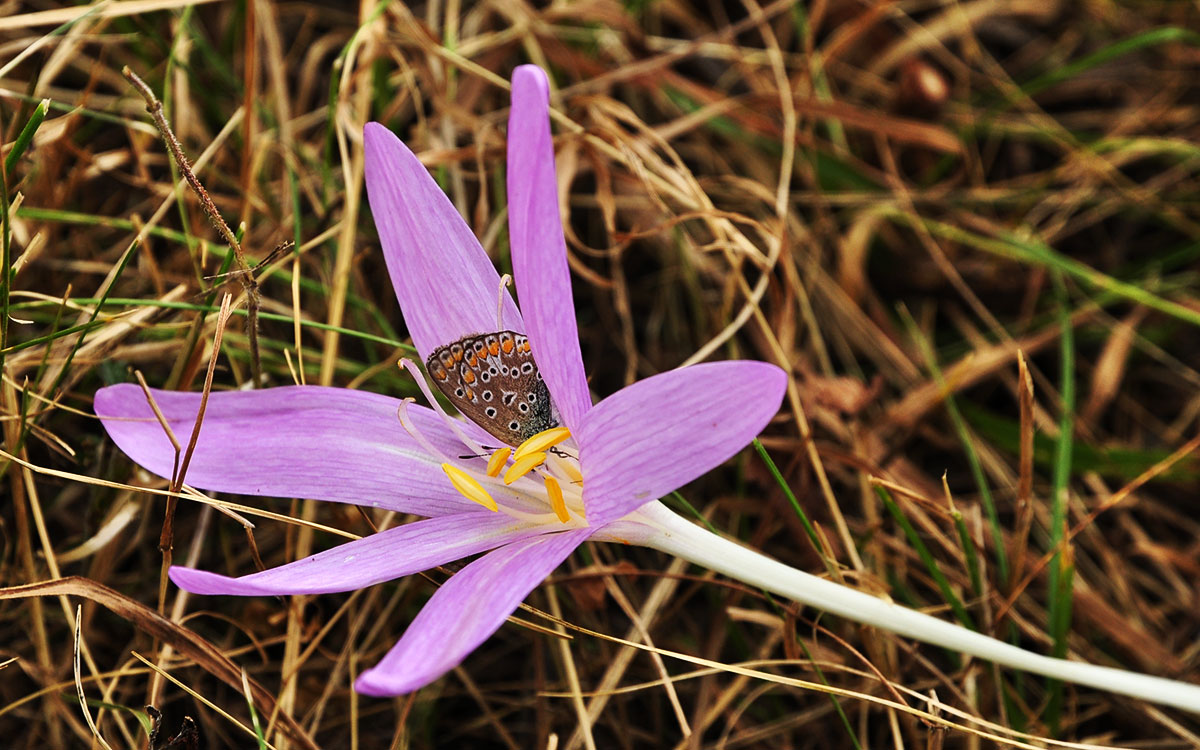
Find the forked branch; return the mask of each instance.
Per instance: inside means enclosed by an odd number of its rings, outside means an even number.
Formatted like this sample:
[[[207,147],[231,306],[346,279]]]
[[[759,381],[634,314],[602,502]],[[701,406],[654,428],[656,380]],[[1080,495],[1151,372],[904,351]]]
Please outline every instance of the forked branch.
[[[260,301],[258,286],[252,270],[247,263],[243,249],[235,234],[224,220],[208,193],[195,174],[179,142],[164,115],[162,103],[146,83],[126,65],[121,71],[124,76],[146,101],[146,108],[184,178],[197,196],[203,209],[211,223],[219,231],[234,253],[235,270],[231,274],[237,277],[247,296],[247,333],[250,351],[251,370],[254,387],[261,387],[261,365],[258,341],[258,316]]]

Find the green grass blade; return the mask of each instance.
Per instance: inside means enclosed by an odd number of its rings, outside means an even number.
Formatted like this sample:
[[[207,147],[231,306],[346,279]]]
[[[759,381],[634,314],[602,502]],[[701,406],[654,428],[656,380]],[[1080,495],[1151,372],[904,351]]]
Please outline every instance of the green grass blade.
[[[119,281],[129,262],[134,256],[140,244],[138,241],[133,241],[129,246],[124,254],[118,262],[118,266],[110,281],[105,287],[98,302],[87,323],[94,323],[108,296]],[[82,346],[90,329],[86,329],[81,332],[67,357],[61,366],[56,378],[48,393],[52,395],[56,393],[58,388],[68,372],[74,357]]]
[[[21,156],[25,153],[37,130],[44,120],[49,106],[50,99],[42,99],[34,109],[29,119],[18,135],[9,154],[5,157],[4,166],[4,172],[6,177],[11,174]]]
[[[1164,27],[1145,32],[1109,45],[1073,62],[1061,66],[1021,85],[1022,91],[1028,95],[1033,95],[1061,82],[1075,77],[1084,72],[1113,61],[1123,56],[1144,48],[1175,42],[1183,42],[1192,46],[1200,46],[1200,35],[1194,31],[1177,27]]]
[[[17,216],[24,219],[48,221],[87,226],[99,226],[136,232],[138,229],[131,220],[114,217],[108,217],[74,211],[27,206],[22,206],[17,212]],[[183,244],[189,242],[186,234],[177,230],[159,227],[150,227],[145,229],[148,235]]]
[[[1153,448],[1133,449],[1090,445],[1081,441],[1072,448],[1072,464],[1076,472],[1094,472],[1102,476],[1128,482],[1170,456],[1170,450]],[[995,446],[1015,456],[1019,453],[1019,426],[1015,420],[989,411],[977,405],[963,402],[959,407],[973,430],[984,436]],[[1050,474],[1054,466],[1058,442],[1039,432],[1034,437],[1034,465]],[[1192,482],[1200,478],[1200,458],[1193,456],[1184,459],[1162,474],[1162,478],[1180,482]]]
[[[216,306],[196,303],[126,298],[71,298],[71,302],[81,305],[97,305],[99,309],[105,306],[154,307],[194,311],[210,314],[217,312]],[[413,355],[417,355],[415,348],[397,339],[331,325],[314,320],[300,320],[301,326],[323,331],[333,331],[342,335],[401,349]],[[2,350],[0,353],[14,352],[51,341],[69,334],[103,325],[103,321],[90,320],[86,323],[64,329],[53,334],[25,341]],[[291,316],[260,311],[259,319],[293,324],[294,320]],[[16,305],[12,309],[24,309],[35,306],[58,305],[57,301],[40,300]],[[245,309],[234,309],[232,315],[246,315]]]
[[[889,512],[902,530],[941,592],[943,597],[960,623],[973,630],[977,629],[972,618],[955,592],[926,545],[914,527],[891,497],[890,492],[876,484],[875,491]]]
[[[946,383],[932,347],[910,316],[905,313],[906,322],[910,335],[918,345],[935,380],[943,391],[945,407],[967,458],[970,471],[988,519],[994,545],[999,580],[1008,581],[1009,569],[1003,531],[996,506],[975,445],[975,439],[962,415],[952,392]]]
[[[1057,271],[1071,277],[1089,287],[1113,294],[1119,298],[1151,308],[1196,326],[1200,326],[1200,311],[1156,295],[1141,286],[1116,279],[1083,263],[1063,255],[1035,239],[1021,238],[1007,234],[997,238],[987,237],[953,225],[913,215],[899,210],[885,209],[884,214],[918,231],[922,228],[937,236],[952,240],[976,249],[1025,264]]]
[[[801,523],[814,548],[821,557],[825,557],[824,551],[814,527],[781,473],[759,440],[755,438],[752,442],[754,447],[788,500]]]
[[[1069,300],[1065,284],[1059,274],[1053,277],[1055,295],[1059,307],[1061,371],[1060,386],[1061,411],[1057,446],[1051,484],[1051,522],[1049,532],[1050,549],[1056,551],[1048,569],[1048,630],[1053,642],[1052,656],[1065,658],[1072,614],[1073,569],[1065,549],[1069,485],[1072,469],[1075,399],[1075,364],[1074,335]],[[1052,727],[1057,723],[1061,706],[1061,684],[1051,680],[1048,684],[1050,699],[1047,709],[1047,718]]]
[[[964,521],[961,513],[956,508],[951,514],[967,564],[973,592],[976,597],[981,597],[984,592],[981,566],[979,562],[978,550],[972,539]]]

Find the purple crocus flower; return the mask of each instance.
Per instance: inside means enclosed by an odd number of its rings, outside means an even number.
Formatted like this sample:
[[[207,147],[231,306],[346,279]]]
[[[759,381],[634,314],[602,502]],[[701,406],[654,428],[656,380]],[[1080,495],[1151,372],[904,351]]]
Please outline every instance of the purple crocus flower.
[[[647,378],[592,406],[579,350],[556,188],[547,108],[548,84],[540,68],[525,65],[515,71],[509,131],[509,222],[514,268],[523,308],[518,310],[474,236],[413,154],[381,125],[368,124],[365,134],[368,192],[388,267],[415,346],[424,358],[439,347],[473,334],[509,329],[526,335],[561,422],[570,433],[534,474],[500,480],[484,458],[466,458],[496,440],[474,424],[446,417],[419,378],[433,409],[369,393],[336,388],[298,387],[212,394],[186,479],[191,485],[218,492],[310,498],[375,506],[424,518],[274,569],[235,578],[177,566],[169,571],[176,584],[195,593],[254,595],[309,594],[352,590],[483,552],[437,591],[383,661],[357,679],[359,692],[387,696],[412,691],[440,677],[495,631],[526,595],[586,539],[646,545],[835,615],[1027,671],[1200,713],[1200,686],[1038,654],[793,568],[687,522],[654,500],[728,459],[762,428],[779,407],[787,379],[780,369],[754,361],[703,364]],[[139,387],[121,384],[97,392],[94,406],[113,440],[134,460],[163,477],[173,472],[175,452]],[[176,434],[190,434],[198,411],[200,394],[154,391],[152,396]]]
[[[481,553],[437,590],[384,660],[357,678],[358,691],[381,696],[413,692],[453,668],[500,626],[526,595],[588,538],[649,543],[670,535],[654,519],[667,511],[653,501],[729,459],[760,431],[779,408],[787,379],[780,369],[757,361],[702,364],[649,377],[593,405],[581,357],[555,179],[546,76],[529,64],[515,70],[508,134],[508,213],[514,274],[522,303],[519,311],[476,238],[414,154],[383,126],[372,122],[365,128],[366,184],[385,258],[412,340],[424,360],[434,349],[472,334],[506,329],[526,334],[562,425],[571,433],[538,471],[507,484],[487,474],[485,457],[463,458],[496,441],[475,425],[422,406],[355,390],[306,386],[211,394],[186,481],[210,491],[326,500],[373,506],[424,517],[283,566],[237,578],[177,566],[169,570],[174,583],[194,593],[249,595],[312,594],[353,590]],[[115,443],[138,463],[161,476],[171,476],[175,453],[139,386],[127,384],[101,389],[94,407]],[[190,434],[198,411],[200,394],[154,391],[152,396],[176,434]],[[450,480],[484,489],[495,511],[467,498]]]

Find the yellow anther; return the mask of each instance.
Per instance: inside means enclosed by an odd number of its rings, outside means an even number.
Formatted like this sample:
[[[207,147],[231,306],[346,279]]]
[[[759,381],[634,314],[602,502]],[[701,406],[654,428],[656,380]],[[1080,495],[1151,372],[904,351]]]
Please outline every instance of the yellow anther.
[[[570,431],[564,427],[558,427],[540,432],[527,439],[517,447],[514,456],[514,461],[519,461],[527,455],[539,452],[544,452],[549,448],[558,444],[570,437]]]
[[[507,446],[494,452],[490,457],[487,464],[486,473],[489,477],[498,477],[513,450]]]
[[[557,480],[552,477],[548,476],[545,479],[545,485],[551,506],[560,522],[567,523],[570,519],[566,506],[561,488]]]
[[[543,452],[528,454],[517,460],[508,468],[504,475],[503,480],[506,485],[511,484],[531,471],[545,461],[547,454]]]
[[[477,480],[464,471],[449,463],[440,464],[455,488],[468,499],[494,512],[498,512],[498,507],[495,501]]]

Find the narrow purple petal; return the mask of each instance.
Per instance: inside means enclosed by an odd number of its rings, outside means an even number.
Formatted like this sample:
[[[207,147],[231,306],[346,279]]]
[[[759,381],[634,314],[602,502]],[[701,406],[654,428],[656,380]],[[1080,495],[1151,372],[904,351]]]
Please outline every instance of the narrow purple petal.
[[[548,112],[548,83],[545,73],[535,65],[522,65],[514,71],[512,82],[512,104],[508,129],[508,215],[514,275],[533,355],[566,427],[574,431],[592,405],[580,350],[564,236],[559,210],[553,149]]]
[[[219,595],[262,595],[311,594],[350,591],[424,570],[545,532],[544,526],[518,522],[505,514],[479,509],[458,514],[417,521],[356,540],[279,567],[235,578],[201,570],[177,566],[170,568],[169,575],[178,586],[193,593]]]
[[[581,466],[584,476],[584,500],[588,519],[594,528],[618,518],[696,478],[729,459],[757,435],[778,410],[786,387],[786,375],[777,367],[762,362],[732,361],[697,365],[664,373],[630,385],[594,406],[575,435],[579,445]]]
[[[365,176],[368,198],[389,271],[408,329],[423,360],[436,348],[470,334],[497,331],[496,313],[500,277],[473,233],[420,161],[393,133],[379,123],[368,123],[364,128]],[[504,296],[502,329],[526,332],[516,306],[506,289]]]
[[[313,386],[294,386],[252,391],[212,392],[185,481],[193,486],[212,491],[284,497],[299,497],[374,506],[426,516],[437,516],[478,508],[451,488],[436,458],[428,456],[406,433],[397,417],[398,400],[365,392]],[[156,475],[171,478],[175,452],[139,386],[124,383],[97,391],[93,405],[114,443],[135,461]],[[201,394],[151,390],[154,398],[182,447],[186,449],[200,404]],[[448,454],[461,454],[465,447],[451,436],[441,419],[425,407],[409,406],[409,414],[414,424],[436,448]]]
[[[398,642],[377,666],[362,673],[355,684],[358,692],[378,696],[393,696],[413,691],[430,683],[457,665],[474,649],[496,631],[518,604],[590,534],[591,529],[578,529],[573,531],[544,535],[506,545],[469,564],[449,579],[430,599]]]

